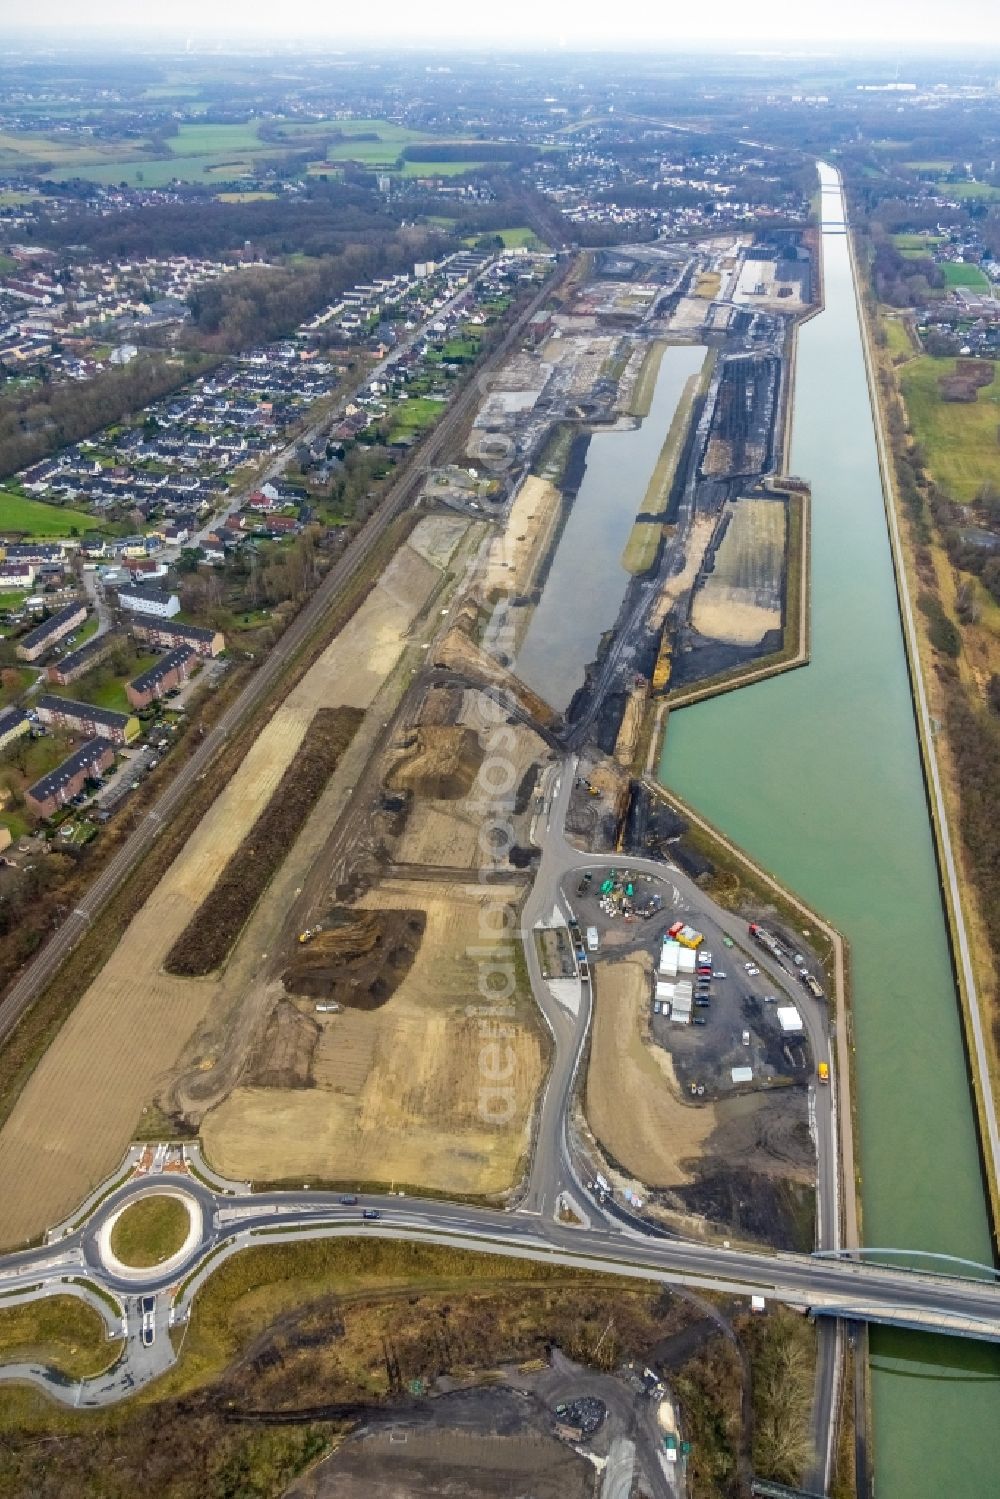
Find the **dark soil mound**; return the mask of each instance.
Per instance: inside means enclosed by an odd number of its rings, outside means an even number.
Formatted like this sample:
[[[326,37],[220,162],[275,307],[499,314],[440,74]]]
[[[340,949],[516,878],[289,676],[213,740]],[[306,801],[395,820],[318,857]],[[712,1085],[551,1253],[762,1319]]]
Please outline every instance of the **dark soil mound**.
[[[330,925],[298,949],[282,977],[286,991],[342,1004],[346,1007],[369,1010],[377,1008],[388,1000],[409,971],[419,949],[426,923],[424,912],[401,910],[365,910],[341,907],[332,912]]]

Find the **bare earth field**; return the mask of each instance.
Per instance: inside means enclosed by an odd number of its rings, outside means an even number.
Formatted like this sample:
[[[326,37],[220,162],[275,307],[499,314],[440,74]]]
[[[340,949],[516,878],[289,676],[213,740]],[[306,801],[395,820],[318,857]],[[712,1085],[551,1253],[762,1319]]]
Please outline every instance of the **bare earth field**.
[[[649,1039],[650,958],[643,955],[595,965],[595,1007],[593,1041],[586,1083],[585,1110],[590,1129],[608,1155],[609,1165],[649,1189],[666,1189],[656,1205],[681,1213],[690,1233],[707,1223],[783,1248],[808,1247],[812,1242],[812,1190],[814,1163],[801,1095],[795,1090],[758,1091],[710,1103],[689,1103],[678,1089],[671,1055]]]
[[[650,987],[648,959],[628,958],[618,963],[595,963],[593,1040],[586,1083],[585,1110],[592,1132],[622,1167],[648,1186],[675,1186],[693,1179],[681,1163],[698,1156],[717,1124],[720,1111],[718,1104],[686,1104],[679,1093],[668,1054],[646,1040]]]
[[[463,1499],[507,1499],[512,1494],[530,1494],[533,1499],[586,1499],[593,1494],[593,1472],[586,1460],[542,1430],[531,1430],[526,1421],[524,1430],[502,1435],[459,1429],[378,1433],[348,1444],[288,1490],[288,1499]]]
[[[726,507],[728,523],[716,555],[715,566],[695,595],[692,610],[692,624],[702,635],[740,645],[757,644],[769,630],[781,628],[781,590],[786,536],[785,507],[780,500],[742,499]]]
[[[514,592],[526,591],[545,551],[543,543],[557,512],[560,496],[558,489],[545,479],[530,475],[522,484],[513,503],[505,529],[491,544],[485,564],[483,586],[486,591],[497,589]]]
[[[435,785],[435,777],[421,777],[423,784],[414,785],[415,796],[394,856],[399,864],[428,865],[468,869],[476,866],[481,857],[478,843],[479,831],[482,825],[481,792],[476,783],[470,784],[463,795],[454,795],[463,783],[443,777],[444,783]],[[515,790],[520,787],[531,766],[547,759],[549,753],[543,742],[527,727],[512,724],[505,732],[505,756],[511,764]],[[405,764],[394,768],[387,783],[392,789],[414,779]],[[523,815],[518,807],[512,815],[518,840],[523,842],[528,837]],[[470,725],[484,720],[475,716],[474,705],[471,701],[460,713]],[[473,732],[459,727],[444,731],[453,735]],[[450,791],[450,795],[426,795],[428,791]],[[426,735],[433,731],[423,726],[418,733]],[[477,769],[481,753],[476,758]]]
[[[318,707],[344,705],[367,707],[404,648],[407,631],[442,575],[410,546],[403,546],[361,608],[286,699],[262,731],[238,771],[142,909],[41,1060],[0,1135],[0,1186],[3,1243],[13,1245],[36,1235],[63,1216],[119,1162],[146,1104],[167,1085],[188,1041],[212,1011],[255,978],[258,954],[249,951],[257,917],[237,947],[222,981],[171,978],[162,972],[163,960],[274,791]]]
[[[650,627],[662,627],[670,611],[686,591],[690,590],[693,585],[714,529],[714,522],[710,516],[696,516],[690,525],[682,570],[672,575],[665,581],[650,617]]]
[[[364,897],[361,906],[374,909],[424,910],[427,926],[413,964],[395,992],[377,1008],[314,1016],[321,1029],[312,1060],[312,1086],[292,1088],[240,1087],[205,1118],[202,1134],[207,1156],[218,1169],[255,1180],[302,1179],[393,1182],[470,1194],[500,1193],[512,1184],[528,1143],[533,1104],[543,1078],[543,1056],[528,999],[521,1002],[525,1016],[509,1039],[514,1111],[509,1123],[491,1123],[481,1114],[482,1046],[479,1021],[465,1011],[481,1002],[477,994],[478,964],[467,949],[485,945],[479,931],[479,913],[486,894],[450,883],[387,881]],[[515,885],[490,888],[489,900],[518,901],[521,890]]]

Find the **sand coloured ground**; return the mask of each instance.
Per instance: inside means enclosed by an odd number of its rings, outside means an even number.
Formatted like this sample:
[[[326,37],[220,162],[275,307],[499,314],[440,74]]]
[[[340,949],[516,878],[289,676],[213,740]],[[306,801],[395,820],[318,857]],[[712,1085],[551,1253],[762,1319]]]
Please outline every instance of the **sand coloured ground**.
[[[625,1169],[649,1187],[679,1186],[692,1180],[680,1163],[698,1157],[717,1123],[716,1106],[685,1104],[677,1088],[669,1055],[648,1041],[648,1018],[651,990],[649,958],[628,958],[617,963],[595,963],[593,1040],[586,1084],[585,1114],[596,1138]]]
[[[166,1084],[187,1042],[213,1005],[225,1002],[219,981],[170,978],[160,970],[164,957],[271,796],[317,707],[343,704],[366,707],[403,650],[407,630],[442,574],[405,545],[355,616],[302,679],[261,732],[240,767],[140,911],[36,1068],[0,1135],[0,1232],[4,1245],[15,1245],[40,1233],[69,1212],[121,1159],[146,1103]],[[231,967],[234,979],[246,965],[239,943]]]
[[[757,644],[768,631],[781,628],[781,595],[786,533],[786,510],[781,500],[743,499],[727,506],[728,524],[715,559],[715,566],[694,597],[691,616],[693,625],[702,635],[740,645]]]
[[[514,592],[525,590],[539,561],[540,543],[552,522],[560,498],[558,489],[548,481],[532,475],[525,479],[514,500],[504,531],[490,545],[484,571],[484,586],[487,591],[497,588]]]
[[[478,1020],[466,1014],[466,1007],[481,1004],[476,987],[479,968],[467,949],[481,945],[480,908],[487,896],[460,885],[389,880],[367,895],[361,905],[426,910],[427,926],[415,963],[398,989],[379,1009],[319,1017],[324,1029],[314,1057],[312,1089],[240,1088],[206,1117],[202,1134],[207,1156],[217,1168],[259,1181],[298,1178],[409,1184],[476,1194],[500,1192],[510,1186],[528,1145],[533,1104],[543,1077],[542,1052],[534,1024],[516,1022],[510,1041],[515,1111],[509,1123],[490,1123],[481,1112],[483,1038]],[[514,886],[490,889],[489,902],[518,900],[522,891]]]

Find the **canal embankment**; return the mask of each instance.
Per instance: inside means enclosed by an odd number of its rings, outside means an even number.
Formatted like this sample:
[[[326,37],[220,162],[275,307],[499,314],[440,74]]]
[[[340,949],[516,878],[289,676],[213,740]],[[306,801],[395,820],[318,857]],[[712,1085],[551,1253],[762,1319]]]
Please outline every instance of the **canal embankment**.
[[[962,897],[962,890],[930,712],[901,525],[895,471],[886,437],[868,319],[861,290],[861,279],[853,233],[847,236],[886,516],[917,733],[959,1001],[989,1207],[995,1257],[1000,1233],[1000,1135],[987,1041]]]
[[[734,871],[744,886],[762,903],[771,902],[783,920],[799,930],[806,921],[811,935],[819,931],[828,945],[824,960],[828,993],[832,999],[830,1026],[834,1041],[835,1138],[838,1142],[838,1233],[834,1236],[837,1246],[858,1248],[861,1218],[854,1145],[857,1123],[852,1086],[852,1061],[853,1045],[850,1000],[850,953],[848,941],[836,927],[686,801],[649,774],[641,779],[648,792],[663,801],[693,829],[698,845],[719,872]]]
[[[517,654],[517,674],[558,711],[564,711],[586,680],[587,669],[599,656],[603,639],[613,630],[632,577],[619,562],[636,520],[638,496],[645,495],[689,376],[700,374],[705,360],[704,346],[672,344],[662,350],[648,416],[629,429],[591,432],[586,449],[586,468],[554,548],[542,591]]]
[[[761,681],[752,693],[726,693],[672,717],[661,776],[679,796],[846,935],[851,953],[850,1011],[858,1124],[855,1139],[866,1243],[988,1260],[992,1249],[977,1128],[911,690],[855,293],[836,176],[823,167],[825,311],[799,330],[789,469],[811,479],[813,501],[810,669]],[[878,1329],[871,1334],[871,1393],[877,1491],[910,1499],[976,1499],[995,1484],[995,1433],[1000,1416],[1000,1362],[996,1350]],[[946,1443],[928,1439],[935,1431],[949,1433]]]

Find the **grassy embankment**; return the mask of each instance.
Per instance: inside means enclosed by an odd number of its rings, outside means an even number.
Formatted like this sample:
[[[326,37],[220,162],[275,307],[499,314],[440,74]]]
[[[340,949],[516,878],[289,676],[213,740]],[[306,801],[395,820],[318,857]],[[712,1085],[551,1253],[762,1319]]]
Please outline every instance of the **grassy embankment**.
[[[79,533],[104,529],[95,517],[82,512],[32,499],[6,490],[0,490],[0,532],[21,532],[33,538],[69,537],[74,529]]]
[[[141,1198],[122,1213],[112,1228],[110,1239],[111,1250],[125,1264],[139,1268],[155,1266],[170,1258],[182,1247],[189,1229],[189,1215],[183,1203],[175,1197],[160,1193]]]
[[[945,807],[960,877],[962,905],[980,1010],[987,1033],[988,1062],[994,1097],[1000,1096],[1000,885],[997,868],[996,826],[1000,813],[1000,725],[984,699],[988,684],[1000,671],[1000,608],[979,579],[952,566],[942,528],[977,524],[976,502],[989,509],[1000,486],[1000,449],[995,441],[1000,410],[1000,385],[996,380],[978,391],[976,402],[942,401],[939,379],[953,375],[956,361],[920,356],[898,370],[877,348],[879,399],[888,439],[903,562],[915,610],[917,645],[931,719],[940,726],[935,745]],[[1000,1210],[1000,1184],[987,1172],[994,1215]],[[972,1001],[959,972],[959,990],[967,1026]],[[976,1088],[976,1109],[983,1108]]]
[[[122,1344],[107,1340],[103,1320],[92,1307],[74,1295],[61,1295],[6,1308],[0,1301],[0,1363],[24,1362],[45,1364],[72,1378],[82,1378],[99,1374],[118,1356]]]
[[[685,442],[695,401],[704,393],[714,365],[714,356],[711,352],[706,358],[701,373],[688,377],[679,399],[659,456],[647,486],[639,513],[648,519],[636,520],[623,552],[622,564],[626,571],[636,575],[646,572],[655,564],[664,530],[665,515]],[[666,343],[658,339],[648,350],[637,380],[630,405],[631,415],[648,417]]]

